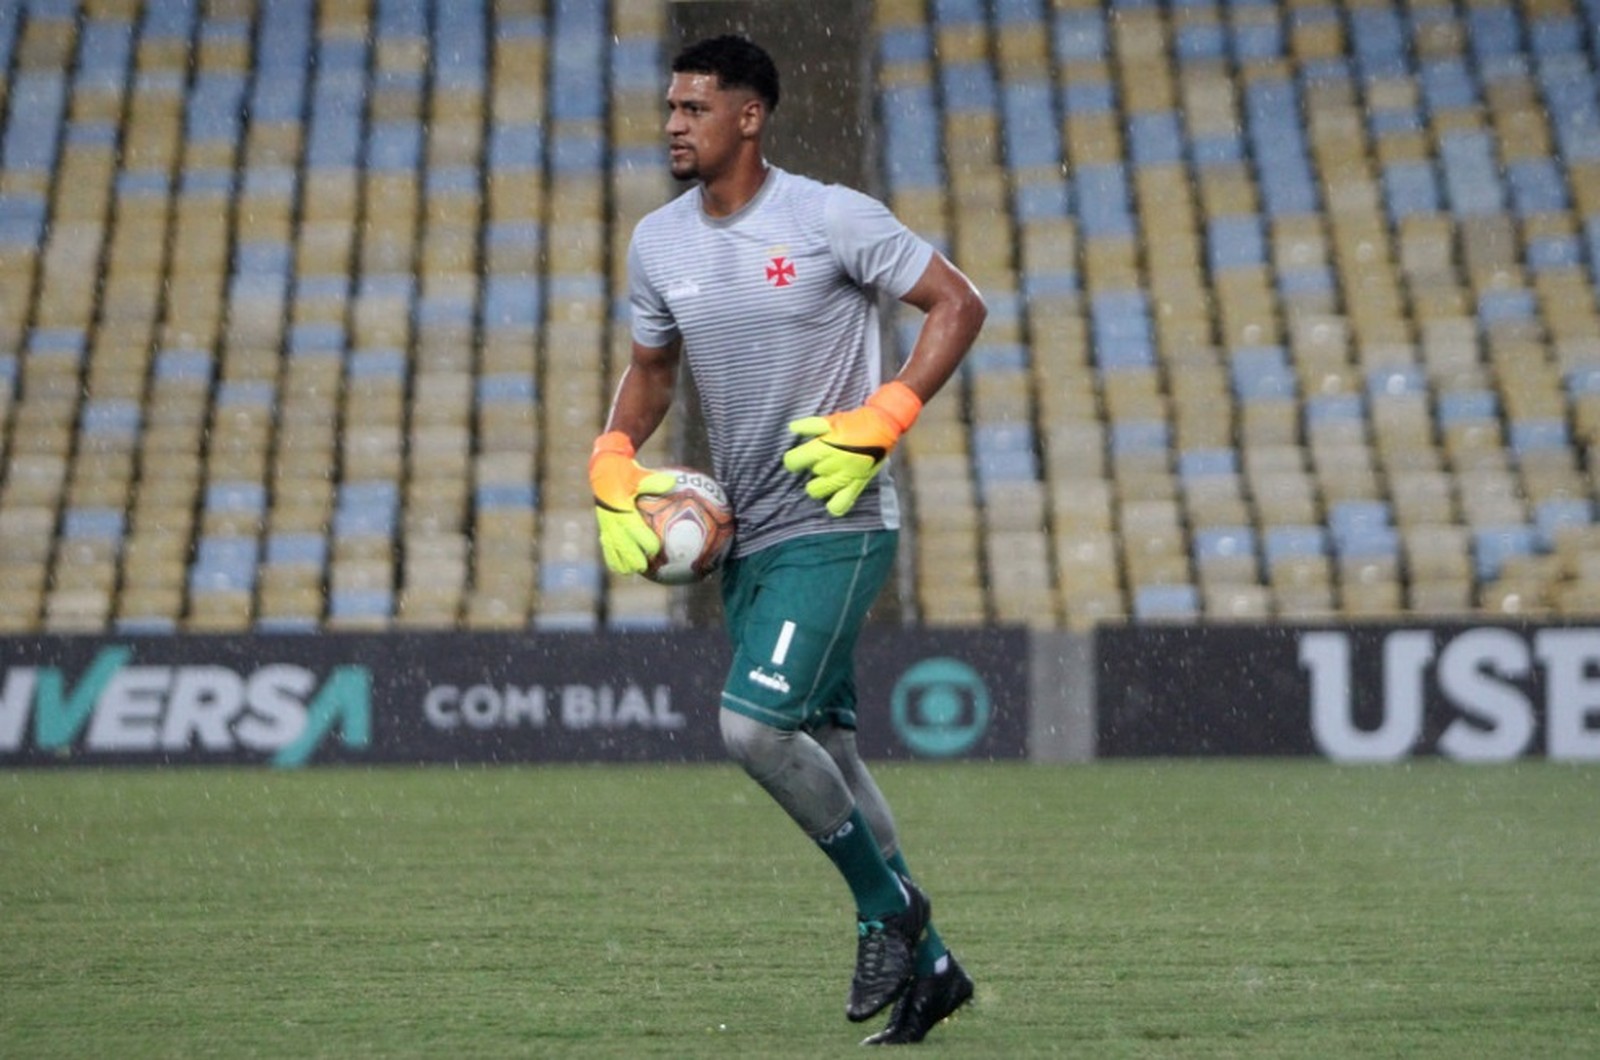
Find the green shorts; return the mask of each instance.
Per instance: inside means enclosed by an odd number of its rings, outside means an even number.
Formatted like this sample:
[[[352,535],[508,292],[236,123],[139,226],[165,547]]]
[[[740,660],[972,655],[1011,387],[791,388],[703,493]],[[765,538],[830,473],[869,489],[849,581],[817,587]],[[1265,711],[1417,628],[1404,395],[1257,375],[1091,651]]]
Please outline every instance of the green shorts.
[[[820,534],[791,540],[728,563],[721,576],[724,613],[735,653],[722,693],[723,707],[782,730],[813,729],[828,723],[851,729],[855,727],[854,649],[865,617],[892,570],[899,535],[895,530]]]

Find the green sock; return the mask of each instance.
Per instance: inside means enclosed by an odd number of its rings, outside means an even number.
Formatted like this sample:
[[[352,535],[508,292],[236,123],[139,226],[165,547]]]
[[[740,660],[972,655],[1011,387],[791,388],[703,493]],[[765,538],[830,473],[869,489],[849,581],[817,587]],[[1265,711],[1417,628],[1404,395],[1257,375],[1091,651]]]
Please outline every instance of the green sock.
[[[850,888],[860,915],[871,918],[900,912],[906,907],[906,897],[897,877],[885,860],[867,822],[858,808],[853,810],[846,822],[831,835],[817,839],[819,846],[835,865]]]
[[[938,962],[949,952],[930,917],[924,936],[919,943],[916,955],[916,975],[921,976],[932,975],[937,969]],[[902,853],[898,851],[888,859],[888,866],[905,879],[914,879],[911,875]]]

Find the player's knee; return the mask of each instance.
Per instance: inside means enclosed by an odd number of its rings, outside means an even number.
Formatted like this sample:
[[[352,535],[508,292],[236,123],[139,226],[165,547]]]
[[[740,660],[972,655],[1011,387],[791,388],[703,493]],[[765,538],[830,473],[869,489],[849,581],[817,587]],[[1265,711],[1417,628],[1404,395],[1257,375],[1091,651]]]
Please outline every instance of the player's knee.
[[[786,742],[794,735],[723,707],[720,712],[719,721],[723,743],[728,755],[751,775],[758,778],[768,776],[778,771],[787,752]]]

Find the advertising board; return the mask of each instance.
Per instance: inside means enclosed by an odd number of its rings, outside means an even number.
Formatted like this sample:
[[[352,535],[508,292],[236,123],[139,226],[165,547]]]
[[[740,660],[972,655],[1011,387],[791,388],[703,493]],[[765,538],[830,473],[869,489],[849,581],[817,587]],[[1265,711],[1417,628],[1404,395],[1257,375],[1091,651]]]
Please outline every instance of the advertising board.
[[[261,763],[287,767],[336,762],[696,761],[723,758],[717,719],[719,694],[730,653],[720,632],[684,631],[655,633],[367,634],[0,638],[0,765]],[[858,650],[861,746],[868,757],[1021,757],[1026,751],[1026,636],[1017,630],[926,631],[868,631]]]
[[[1537,754],[1560,760],[1600,761],[1600,627],[1462,624],[1364,625],[1323,628],[1248,625],[1108,627],[1096,632],[1097,748],[1101,756],[1314,755],[1345,762],[1393,762],[1415,755],[1438,755],[1462,762],[1504,761]]]

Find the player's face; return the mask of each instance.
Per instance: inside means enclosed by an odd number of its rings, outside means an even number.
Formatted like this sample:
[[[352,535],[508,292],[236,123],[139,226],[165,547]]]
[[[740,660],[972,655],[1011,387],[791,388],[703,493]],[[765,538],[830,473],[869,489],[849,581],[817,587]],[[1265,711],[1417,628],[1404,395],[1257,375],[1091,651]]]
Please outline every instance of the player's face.
[[[747,90],[723,90],[714,74],[674,73],[667,94],[668,117],[665,128],[669,149],[669,170],[676,179],[710,182],[728,171],[737,157],[752,119],[750,108],[759,105]]]

